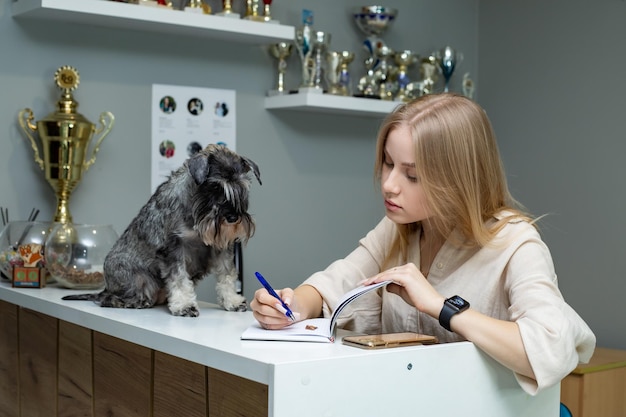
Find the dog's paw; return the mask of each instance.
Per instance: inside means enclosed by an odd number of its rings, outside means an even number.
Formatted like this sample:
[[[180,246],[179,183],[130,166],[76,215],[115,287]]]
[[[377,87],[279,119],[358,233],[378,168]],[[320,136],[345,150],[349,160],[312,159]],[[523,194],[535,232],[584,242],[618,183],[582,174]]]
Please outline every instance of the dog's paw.
[[[240,304],[233,310],[231,311],[243,312],[247,311],[247,303],[245,300]]]
[[[245,297],[242,296],[235,293],[236,294],[231,294],[227,297],[222,298],[218,297],[218,304],[228,311],[232,311],[241,312],[247,311],[247,303]]]
[[[170,310],[172,314],[176,316],[189,317],[197,317],[200,315],[199,311],[197,307],[193,305],[191,305],[186,307],[179,310]]]
[[[247,304],[245,301],[242,303],[237,305],[229,306],[223,306],[225,310],[229,311],[238,312],[243,312],[247,311]]]

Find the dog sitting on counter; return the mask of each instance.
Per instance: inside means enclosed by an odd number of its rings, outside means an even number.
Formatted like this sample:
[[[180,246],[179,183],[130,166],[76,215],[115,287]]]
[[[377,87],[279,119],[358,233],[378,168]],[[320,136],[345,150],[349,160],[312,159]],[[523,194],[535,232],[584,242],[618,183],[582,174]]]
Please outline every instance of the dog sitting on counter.
[[[255,224],[248,211],[251,171],[261,185],[259,167],[251,160],[237,154],[225,146],[212,144],[192,156],[162,184],[155,191],[114,245],[104,261],[104,290],[98,293],[64,296],[63,300],[91,300],[103,307],[146,309],[166,302],[171,313],[176,316],[197,317],[199,313],[195,290],[198,281],[211,274],[215,274],[218,305],[229,311],[245,311],[247,307],[246,299],[236,291],[237,270],[234,257],[235,242],[246,243],[255,232]]]

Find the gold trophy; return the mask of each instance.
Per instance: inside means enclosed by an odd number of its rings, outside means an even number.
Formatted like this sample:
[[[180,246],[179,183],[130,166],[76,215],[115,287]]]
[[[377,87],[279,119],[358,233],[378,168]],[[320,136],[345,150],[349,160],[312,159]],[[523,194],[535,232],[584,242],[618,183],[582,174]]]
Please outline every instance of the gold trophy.
[[[394,98],[397,101],[407,102],[411,100],[406,90],[407,85],[411,82],[408,72],[409,68],[415,64],[419,60],[419,55],[410,50],[404,50],[394,53],[394,61],[397,66],[397,72],[396,79],[398,90]]]
[[[18,121],[24,132],[30,140],[34,153],[34,160],[45,173],[46,180],[52,187],[56,194],[57,204],[54,222],[67,224],[72,222],[72,218],[69,208],[69,200],[72,192],[81,179],[83,174],[94,163],[101,143],[113,126],[114,118],[113,114],[109,112],[102,112],[99,119],[100,124],[98,128],[83,116],[76,112],[79,103],[73,99],[72,92],[79,85],[79,75],[76,69],[68,66],[63,66],[57,70],[54,77],[56,84],[63,92],[61,99],[57,103],[57,111],[49,115],[44,119],[33,123],[34,116],[31,109],[25,108],[19,112]],[[94,135],[98,138],[88,160],[87,154],[91,140]],[[43,153],[43,160],[40,156],[40,142]],[[39,143],[35,137],[35,132],[39,137]]]
[[[271,96],[287,94],[289,92],[285,88],[285,74],[287,66],[287,58],[291,55],[293,47],[293,43],[279,42],[278,43],[270,44],[268,48],[270,55],[278,60],[278,73],[276,87],[275,89],[268,91],[267,95]]]
[[[210,5],[206,3],[202,0],[188,0],[187,5],[182,9],[186,12],[201,14],[212,14],[212,9]]]
[[[348,69],[349,64],[354,60],[355,53],[348,51],[329,51],[327,54],[327,64],[328,66],[326,74],[328,83],[328,94],[335,95],[347,96],[351,95],[351,84],[350,75]]]
[[[260,10],[261,6],[260,0],[246,0],[246,9],[244,19],[249,20],[261,22],[266,22],[278,24],[279,22],[278,20],[274,20],[271,15],[271,8],[272,0],[263,0],[263,10],[261,14]]]
[[[223,0],[222,2],[223,6],[223,10],[221,12],[217,12],[216,15],[226,17],[239,19],[240,17],[239,13],[235,13],[232,8],[232,1],[230,0]]]

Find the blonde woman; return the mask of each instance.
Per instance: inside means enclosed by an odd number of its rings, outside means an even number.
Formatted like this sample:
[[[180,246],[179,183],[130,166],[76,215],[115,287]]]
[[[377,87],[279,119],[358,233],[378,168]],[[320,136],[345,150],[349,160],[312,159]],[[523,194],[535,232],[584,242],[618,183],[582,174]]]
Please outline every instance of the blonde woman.
[[[551,255],[536,228],[534,221],[510,195],[492,127],[486,113],[473,101],[463,96],[445,93],[425,96],[399,107],[386,118],[378,134],[375,171],[380,184],[386,212],[385,218],[359,242],[359,246],[345,258],[334,262],[325,270],[314,274],[295,290],[286,288],[277,292],[300,320],[330,315],[342,295],[358,285],[393,280],[384,290],[364,296],[342,315],[341,327],[369,334],[412,331],[435,335],[441,343],[468,340],[513,372],[522,388],[531,394],[557,383],[580,363],[588,361],[595,347],[595,336],[587,325],[565,301],[559,289]],[[256,320],[266,329],[279,329],[291,323],[273,297],[260,288],[251,303]]]

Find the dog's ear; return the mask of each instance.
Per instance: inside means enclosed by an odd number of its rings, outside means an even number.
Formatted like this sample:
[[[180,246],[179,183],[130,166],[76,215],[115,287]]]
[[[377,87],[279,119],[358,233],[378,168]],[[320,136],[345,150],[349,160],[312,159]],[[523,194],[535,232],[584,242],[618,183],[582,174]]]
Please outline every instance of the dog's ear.
[[[190,174],[194,179],[197,184],[201,184],[205,181],[208,176],[209,172],[209,159],[207,155],[203,152],[199,152],[194,155],[188,159],[187,164],[188,169]]]
[[[248,169],[247,168],[248,173],[251,169],[260,185],[262,185],[262,182],[260,176],[260,172],[258,167],[257,164],[248,158],[244,157],[241,157],[243,163]]]

